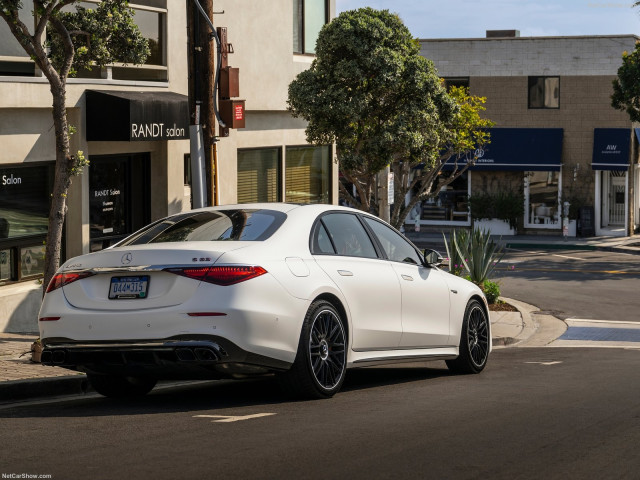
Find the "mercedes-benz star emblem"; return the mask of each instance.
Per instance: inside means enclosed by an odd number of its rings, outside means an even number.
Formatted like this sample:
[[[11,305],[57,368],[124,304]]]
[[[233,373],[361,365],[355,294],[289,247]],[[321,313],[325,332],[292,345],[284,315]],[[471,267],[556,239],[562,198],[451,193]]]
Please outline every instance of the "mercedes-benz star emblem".
[[[129,252],[125,254],[124,254],[121,259],[122,264],[130,264],[132,260],[132,254],[133,253]]]

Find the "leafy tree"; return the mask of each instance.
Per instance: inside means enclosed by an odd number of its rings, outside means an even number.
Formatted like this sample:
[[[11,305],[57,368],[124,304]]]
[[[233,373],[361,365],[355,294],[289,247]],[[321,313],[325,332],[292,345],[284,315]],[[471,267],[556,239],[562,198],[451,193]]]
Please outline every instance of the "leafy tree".
[[[55,134],[55,173],[46,241],[44,282],[46,286],[59,265],[63,224],[67,210],[67,193],[74,175],[78,175],[88,163],[81,152],[71,154],[68,140],[74,128],[68,124],[66,106],[66,85],[68,77],[74,75],[77,70],[116,62],[142,64],[149,54],[148,42],[142,36],[133,19],[134,12],[129,8],[127,0],[104,0],[93,9],[87,9],[80,6],[71,7],[79,0],[34,0],[33,22],[24,23],[18,14],[23,7],[21,0],[0,0],[0,15],[7,23],[13,35],[48,80],[53,100],[53,115]]]
[[[391,219],[394,226],[400,226],[417,200],[435,192],[433,182],[445,161],[455,154],[460,159],[469,151],[473,151],[488,140],[488,134],[480,128],[490,124],[478,122],[478,113],[484,100],[469,96],[464,89],[453,90],[451,96],[447,93],[431,61],[419,55],[420,46],[398,16],[386,10],[378,11],[369,7],[345,12],[321,29],[316,46],[316,56],[310,68],[300,74],[289,86],[288,106],[292,114],[309,122],[306,131],[308,142],[316,144],[336,143],[342,176],[356,187],[355,197],[341,182],[341,194],[348,202],[365,211],[377,211],[374,192],[376,174],[390,164],[394,171],[395,202]],[[439,177],[451,182],[468,167],[460,161],[453,175]],[[418,193],[405,208],[404,196],[412,189]],[[423,167],[421,171],[413,169],[418,165]]]
[[[397,161],[391,166],[394,173],[394,206],[390,221],[396,228],[400,228],[409,213],[418,202],[435,195],[443,188],[461,176],[477,159],[476,150],[490,144],[490,133],[486,130],[494,125],[493,121],[481,117],[481,112],[485,110],[486,97],[470,96],[466,87],[452,87],[448,93],[458,107],[453,116],[440,127],[442,131],[437,145],[433,146],[433,150],[414,157],[410,156],[402,161]],[[413,195],[405,206],[405,196],[412,191]],[[449,165],[445,171],[445,164]]]
[[[640,121],[640,44],[636,44],[634,51],[630,53],[623,52],[622,59],[623,63],[618,70],[618,78],[613,80],[612,106],[617,109],[626,111],[632,121],[636,122]]]

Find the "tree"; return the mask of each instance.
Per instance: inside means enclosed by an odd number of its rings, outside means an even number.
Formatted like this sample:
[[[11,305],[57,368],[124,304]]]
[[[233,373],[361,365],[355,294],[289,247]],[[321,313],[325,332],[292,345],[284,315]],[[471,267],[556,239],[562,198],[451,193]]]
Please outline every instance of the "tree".
[[[396,14],[367,8],[344,12],[321,30],[316,47],[316,56],[310,68],[300,74],[289,86],[288,106],[291,113],[308,121],[307,140],[314,145],[336,143],[341,175],[358,191],[355,196],[341,183],[341,194],[348,202],[365,211],[377,211],[374,192],[376,174],[390,164],[394,171],[395,200],[391,223],[399,227],[417,200],[435,191],[432,185],[444,162],[455,154],[461,159],[466,152],[473,151],[488,140],[488,134],[480,128],[491,125],[478,119],[483,100],[468,96],[466,90],[458,90],[449,95],[430,60],[420,56],[418,43]],[[469,166],[458,161],[454,174],[446,177],[451,182]],[[417,189],[418,197],[405,207],[404,196],[411,189]],[[416,166],[422,166],[422,173],[416,173]]]
[[[634,51],[630,53],[623,51],[622,60],[622,64],[618,70],[618,78],[613,80],[613,92],[611,105],[615,108],[621,110],[626,111],[632,121],[636,122],[640,121],[640,44],[636,44]]]
[[[394,163],[392,167],[394,174],[394,207],[391,216],[391,224],[400,229],[409,213],[418,202],[435,195],[443,188],[461,176],[477,159],[476,151],[490,143],[490,135],[487,129],[494,125],[493,121],[481,117],[480,113],[485,110],[486,97],[470,96],[466,87],[451,87],[448,93],[458,107],[452,118],[443,125],[443,133],[440,137],[440,142],[430,156],[424,159],[417,157]],[[405,199],[409,191],[414,193],[405,205]]]
[[[91,69],[94,65],[99,67],[115,62],[143,64],[149,54],[149,47],[133,20],[134,11],[129,8],[127,0],[104,0],[93,9],[87,9],[80,6],[72,7],[79,0],[33,0],[34,28],[29,28],[18,15],[23,6],[20,0],[0,0],[0,16],[5,20],[14,36],[48,80],[53,100],[53,116],[55,135],[55,172],[46,240],[44,275],[44,286],[48,284],[60,263],[62,231],[67,210],[67,195],[73,176],[80,174],[83,167],[88,164],[81,151],[71,155],[69,138],[74,128],[68,124],[66,108],[66,80],[82,68]]]

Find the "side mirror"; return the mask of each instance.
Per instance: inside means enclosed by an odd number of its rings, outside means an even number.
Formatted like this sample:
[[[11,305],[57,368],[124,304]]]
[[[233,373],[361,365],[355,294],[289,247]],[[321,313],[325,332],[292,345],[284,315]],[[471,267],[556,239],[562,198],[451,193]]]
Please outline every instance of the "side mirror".
[[[423,255],[424,253],[424,258],[426,266],[437,267],[441,266],[444,261],[442,255],[438,252],[434,250],[430,249],[425,249]]]

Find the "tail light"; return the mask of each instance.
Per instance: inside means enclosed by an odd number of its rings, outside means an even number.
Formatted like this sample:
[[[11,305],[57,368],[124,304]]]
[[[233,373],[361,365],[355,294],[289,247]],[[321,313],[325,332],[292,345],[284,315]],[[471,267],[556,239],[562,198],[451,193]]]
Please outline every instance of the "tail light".
[[[264,268],[257,266],[213,266],[209,267],[196,267],[168,268],[164,271],[182,276],[222,286],[226,286],[236,284],[262,275],[268,272]]]
[[[59,273],[55,275],[51,280],[47,288],[45,293],[48,293],[57,289],[65,286],[76,281],[90,276],[95,275],[95,273],[91,272],[77,272],[73,273]]]

